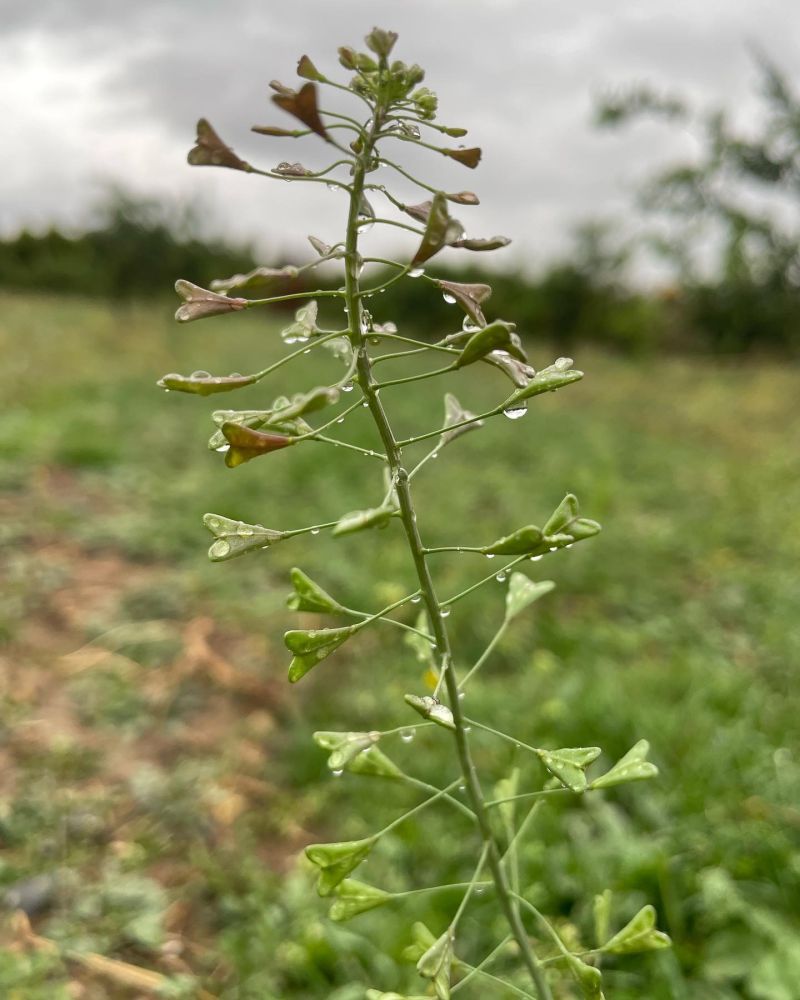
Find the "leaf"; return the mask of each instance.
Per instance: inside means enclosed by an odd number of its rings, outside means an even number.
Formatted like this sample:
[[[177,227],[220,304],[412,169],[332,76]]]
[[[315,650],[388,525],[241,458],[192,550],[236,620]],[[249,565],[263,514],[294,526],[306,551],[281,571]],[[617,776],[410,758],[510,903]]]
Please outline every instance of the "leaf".
[[[190,376],[185,376],[174,373],[165,374],[157,383],[158,386],[169,391],[180,391],[204,396],[234,390],[257,382],[256,376],[235,374],[215,377],[201,371]]]
[[[294,655],[289,668],[289,682],[295,683],[311,670],[314,666],[332,653],[362,626],[360,624],[337,628],[309,630],[291,630],[285,633],[284,638],[285,645]]]
[[[187,158],[190,165],[220,166],[249,172],[253,169],[250,164],[238,157],[232,149],[224,143],[210,124],[206,119],[202,118],[197,121],[197,131],[196,144],[189,152]]]
[[[287,92],[277,93],[272,96],[273,103],[296,118],[328,142],[329,138],[318,110],[317,97],[317,88],[313,82],[308,82],[295,92],[286,88]]]
[[[583,997],[587,1000],[603,1000],[602,985],[602,975],[600,970],[583,962],[580,958],[571,955],[567,960],[568,968],[580,986]]]
[[[400,994],[395,992],[382,992],[376,989],[368,989],[366,995],[366,1000],[430,1000],[430,997],[416,995],[412,996],[404,994]]]
[[[313,235],[309,235],[307,238],[310,243],[317,253],[322,257],[329,256],[332,252],[332,247]]]
[[[447,200],[457,204],[473,206],[480,203],[478,196],[474,193],[469,191],[462,191],[460,192],[445,194]]]
[[[412,694],[407,694],[403,697],[407,704],[420,714],[424,718],[450,730],[456,730],[451,709],[429,695],[420,697]]]
[[[526,387],[536,373],[533,367],[514,358],[505,351],[499,350],[491,352],[481,360],[492,365],[500,370],[519,388]]]
[[[613,895],[611,889],[607,889],[601,894],[595,895],[593,902],[593,915],[595,940],[598,946],[602,945],[608,938],[610,919],[611,906]]]
[[[490,251],[508,246],[512,242],[509,238],[502,236],[494,236],[490,238],[462,238],[455,241],[451,244],[454,247],[462,248],[477,252],[481,252]]]
[[[337,887],[336,898],[329,912],[330,919],[336,922],[343,922],[371,909],[384,905],[392,899],[392,895],[370,885],[351,879],[346,879]]]
[[[449,216],[446,197],[442,192],[436,192],[430,204],[430,208],[427,214],[426,227],[420,245],[410,263],[415,265],[425,262],[449,242],[459,238],[463,235],[463,228],[460,223]]]
[[[534,525],[529,525],[519,529],[507,536],[501,538],[480,550],[485,555],[501,554],[506,555],[522,555],[537,552],[543,545],[543,534],[540,528]]]
[[[508,776],[498,781],[493,788],[491,798],[495,800],[510,800],[508,801],[500,801],[497,807],[498,813],[502,819],[509,836],[513,836],[513,824],[516,804],[513,798],[517,795],[519,788],[520,769],[515,767]]]
[[[466,166],[472,169],[476,168],[480,161],[482,154],[482,150],[478,147],[470,148],[444,149],[441,151],[447,156],[456,160]]]
[[[394,992],[382,992],[376,989],[368,989],[366,995],[366,1000],[430,1000],[429,997],[417,995],[412,996],[405,994],[401,994]]]
[[[225,464],[230,468],[234,468],[262,455],[284,448],[293,444],[293,439],[284,435],[257,431],[250,428],[233,423],[224,423],[221,429],[223,435],[229,443],[229,447],[225,454]]]
[[[203,288],[184,279],[179,279],[175,284],[175,291],[184,301],[175,314],[175,319],[180,322],[187,322],[212,316],[242,310],[249,305],[248,300],[243,298],[230,298]]]
[[[403,771],[377,747],[372,748],[358,755],[346,765],[346,770],[352,773],[364,776],[380,777],[393,779],[403,777]]]
[[[299,162],[292,163],[288,161],[281,161],[273,168],[272,172],[282,176],[293,177],[304,177],[313,175],[314,172]]]
[[[521,572],[513,572],[510,577],[506,598],[506,609],[505,618],[508,623],[530,605],[555,588],[555,583],[549,580],[537,582],[533,582]]]
[[[386,59],[390,54],[398,38],[398,34],[394,32],[375,27],[365,38],[365,42],[368,48],[380,57]]]
[[[422,956],[436,941],[436,937],[430,929],[421,921],[416,921],[412,927],[412,944],[403,949],[401,955],[402,959],[416,964]]]
[[[226,423],[234,424],[255,429],[267,425],[274,431],[290,436],[297,436],[308,432],[312,429],[301,418],[276,418],[274,409],[266,410],[217,410],[212,413],[212,419],[219,429],[209,439],[208,446],[210,450],[225,450],[228,446],[224,435],[221,429]],[[289,406],[289,401],[284,399],[285,404]]]
[[[336,771],[341,771],[352,761],[366,750],[373,747],[380,739],[380,732],[375,731],[365,732],[334,732],[320,731],[313,734],[314,741],[321,747],[332,751],[328,759],[327,764],[330,769]]]
[[[316,68],[311,60],[306,54],[300,57],[297,66],[297,74],[301,77],[313,81],[322,83],[327,82],[326,77]]]
[[[291,400],[285,400],[285,405],[278,406],[276,401],[269,422],[274,423],[289,421],[308,413],[315,412],[327,406],[336,404],[340,397],[340,391],[337,387],[321,386],[304,393],[295,394]]]
[[[441,280],[435,282],[443,292],[453,298],[469,317],[480,327],[486,327],[486,321],[480,305],[491,296],[492,290],[489,285],[480,283],[460,283]]]
[[[435,665],[433,654],[434,647],[432,641],[425,638],[417,632],[405,632],[404,642],[414,651],[417,661],[424,664],[429,671],[434,671]],[[420,611],[415,624],[418,630],[425,631],[428,625],[428,620],[426,611]]]
[[[444,933],[425,951],[418,961],[416,967],[419,974],[423,977],[432,981],[436,995],[441,1000],[450,1000],[450,990],[451,968],[453,960],[453,943],[454,935],[452,927],[448,927]]]
[[[340,336],[326,340],[322,343],[322,347],[330,352],[334,357],[348,365],[352,363],[354,353],[352,345],[349,339],[345,336]]]
[[[453,394],[447,393],[444,398],[445,409],[444,426],[449,428],[467,421],[472,421],[442,432],[440,438],[439,448],[444,446],[463,434],[478,429],[483,426],[483,421],[477,418],[475,414],[464,408]]]
[[[382,506],[375,508],[353,511],[342,516],[332,530],[331,534],[336,537],[375,527],[384,528],[397,513],[397,509],[392,506]]]
[[[294,322],[281,331],[281,336],[286,344],[303,343],[320,332],[317,326],[318,304],[316,300],[311,300],[296,311]]]
[[[272,126],[256,126],[251,126],[251,131],[264,135],[278,137],[298,137],[304,134],[304,130],[288,130],[280,127]]]
[[[300,568],[291,568],[290,575],[294,591],[287,600],[287,606],[291,609],[297,611],[333,613],[340,613],[345,612],[343,606],[311,579]]]
[[[646,951],[665,949],[671,947],[671,941],[668,935],[655,929],[656,915],[654,907],[648,904],[643,907],[629,922],[602,947],[602,951],[611,954],[628,954]]]
[[[551,751],[538,750],[537,754],[548,771],[557,778],[565,786],[576,793],[584,791],[587,787],[587,781],[584,769],[602,753],[600,747],[588,747],[586,748],[564,748]]]
[[[546,523],[543,529],[544,534],[549,535],[557,533],[568,528],[571,522],[578,517],[579,509],[578,501],[574,494],[568,493],[555,510]]]
[[[317,888],[320,896],[330,896],[340,884],[370,853],[378,838],[373,837],[355,841],[310,845],[305,848],[305,853],[310,862],[320,869]]]
[[[601,525],[596,521],[586,518],[578,518],[572,522],[569,528],[569,535],[577,541],[592,537],[601,531]]]
[[[649,749],[649,741],[642,739],[635,744],[608,772],[593,780],[590,785],[591,789],[605,788],[628,782],[648,779],[658,775],[658,768],[646,759]]]
[[[536,373],[525,386],[521,388],[511,396],[505,405],[508,409],[520,402],[545,392],[554,391],[583,378],[583,372],[560,366],[558,362],[565,362],[572,363],[571,359],[560,359],[552,365]]]
[[[461,368],[479,360],[495,349],[502,349],[523,362],[527,361],[518,336],[514,333],[515,325],[502,320],[496,320],[476,331],[468,340],[454,364],[454,368]]]
[[[238,274],[226,279],[216,279],[211,282],[211,288],[217,292],[228,293],[232,291],[250,290],[256,288],[261,289],[271,285],[282,284],[285,280],[290,280],[297,278],[299,274],[298,268],[290,264],[280,268],[272,268],[264,266],[258,267],[246,273]]]
[[[432,200],[428,200],[421,203],[413,205],[407,205],[403,206],[403,211],[410,216],[421,222],[426,223],[430,215],[433,205]]]
[[[213,561],[224,561],[246,553],[255,549],[263,549],[285,538],[285,533],[254,524],[250,524],[232,519],[213,513],[205,513],[203,517],[203,523],[212,533],[216,539],[208,550],[209,559]]]

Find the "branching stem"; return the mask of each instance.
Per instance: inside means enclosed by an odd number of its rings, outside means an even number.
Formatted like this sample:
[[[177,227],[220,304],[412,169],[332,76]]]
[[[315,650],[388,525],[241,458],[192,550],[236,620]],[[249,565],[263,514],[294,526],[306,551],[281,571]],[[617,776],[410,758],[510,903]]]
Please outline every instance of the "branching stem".
[[[465,721],[460,704],[457,678],[453,667],[450,640],[442,607],[438,599],[418,527],[408,472],[404,466],[401,445],[395,437],[377,388],[368,351],[367,335],[362,331],[358,249],[359,207],[375,139],[385,109],[377,105],[371,126],[364,133],[363,151],[356,161],[351,183],[345,258],[345,295],[350,325],[350,338],[357,356],[358,381],[381,439],[396,488],[401,517],[433,634],[455,727],[454,735],[456,750],[469,803],[476,816],[498,900],[538,994],[539,1000],[552,1000],[552,995],[516,906],[514,895],[501,859],[502,851],[490,821],[477,771],[471,755]]]

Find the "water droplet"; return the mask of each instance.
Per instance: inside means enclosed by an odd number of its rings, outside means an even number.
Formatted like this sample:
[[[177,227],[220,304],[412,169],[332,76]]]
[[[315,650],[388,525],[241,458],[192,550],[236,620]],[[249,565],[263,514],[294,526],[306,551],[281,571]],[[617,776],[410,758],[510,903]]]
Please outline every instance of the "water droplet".
[[[571,368],[573,362],[573,358],[564,357],[560,357],[553,363],[552,367],[559,371],[565,371]]]
[[[420,267],[409,269],[408,273],[408,277],[413,278],[417,278],[421,276],[425,273],[424,268]]]
[[[341,391],[346,392],[350,392],[353,390],[354,386],[352,382],[348,382],[341,385]]]
[[[458,791],[463,794],[466,790],[466,786],[465,784],[461,784],[458,787]]]
[[[480,896],[484,894],[485,890],[485,886],[476,886],[474,889],[474,893],[476,896]]]
[[[303,351],[304,356],[305,355],[307,355],[311,353],[311,349],[309,348],[308,348]]]
[[[418,604],[421,600],[421,595],[417,595],[411,598],[411,603],[416,604]]]
[[[464,726],[463,730],[465,734],[471,732],[472,728],[471,726]]]
[[[221,445],[214,450],[219,453],[224,453],[228,451],[230,446],[226,442],[226,444]]]
[[[343,769],[333,769],[332,773],[334,777],[340,777],[343,773]]]
[[[443,300],[448,304],[455,304],[457,300],[454,296],[448,293],[443,293]]]
[[[237,534],[241,537],[251,537],[254,533],[252,526],[249,525],[242,522],[240,522],[237,530]]]
[[[564,546],[565,550],[571,549],[573,547],[574,543],[569,543],[565,547]]]
[[[209,372],[203,370],[199,370],[192,373],[191,378],[194,379],[201,379],[212,378]]]
[[[441,609],[441,617],[443,618],[447,618],[451,614],[451,610],[448,608],[443,608],[445,609]]]
[[[541,554],[533,556],[530,559],[531,562],[536,562],[540,561],[543,557],[543,556],[544,555]]]
[[[241,373],[237,372],[233,372],[227,377],[232,378],[241,378],[243,377]]]
[[[486,558],[489,560],[493,559],[496,556],[493,554],[486,554]]]
[[[310,532],[311,535],[318,535],[321,529],[317,528],[312,528]]]
[[[401,740],[405,743],[409,743],[413,741],[415,736],[415,731],[411,729],[407,730],[403,730],[400,735]]]
[[[365,401],[361,404],[363,408],[367,408],[369,404],[367,403],[369,402]],[[344,390],[347,391],[349,390]]]
[[[480,329],[479,325],[475,323],[471,317],[467,315],[464,319],[462,323],[462,330],[466,332],[475,332]]]
[[[503,412],[505,416],[512,420],[516,420],[524,417],[527,412],[527,408],[526,404],[521,406],[514,406],[504,410]]]
[[[505,572],[500,571],[495,577],[498,582],[502,583],[506,580],[506,576]]]
[[[345,418],[343,416],[339,418],[336,421],[337,424],[341,424],[343,423]]]
[[[459,701],[463,701],[464,700],[466,696],[466,692],[462,691],[458,694]]]
[[[556,546],[551,546],[549,549],[550,552],[554,552],[557,551],[558,547]]]

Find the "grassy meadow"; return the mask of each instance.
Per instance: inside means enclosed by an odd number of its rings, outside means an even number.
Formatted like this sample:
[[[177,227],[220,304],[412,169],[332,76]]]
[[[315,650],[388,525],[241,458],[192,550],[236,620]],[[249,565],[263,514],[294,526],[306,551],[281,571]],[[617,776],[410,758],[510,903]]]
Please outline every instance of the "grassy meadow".
[[[290,689],[282,630],[320,620],[286,610],[288,569],[297,565],[348,606],[375,611],[414,588],[399,524],[341,539],[308,535],[221,565],[207,562],[206,510],[287,530],[377,504],[384,493],[378,461],[311,442],[230,470],[206,446],[213,408],[256,406],[339,377],[340,363],[318,349],[256,386],[216,400],[159,391],[154,381],[168,371],[257,371],[281,354],[275,319],[252,314],[176,326],[170,304],[115,306],[70,299],[1,295],[0,300],[0,895],[0,995],[16,1000],[87,1000],[160,996],[256,1000],[360,1000],[369,985],[420,994],[422,983],[402,957],[414,919],[440,929],[457,903],[445,894],[403,901],[339,926],[328,922],[301,851],[308,842],[363,837],[418,801],[406,787],[354,775],[332,778],[311,731],[385,728],[415,721],[401,696],[424,691],[424,670],[397,630],[368,629]],[[531,579],[553,579],[558,588],[516,621],[464,702],[469,713],[540,747],[602,746],[607,765],[645,736],[660,778],[582,797],[552,796],[538,812],[522,857],[525,893],[555,919],[566,940],[592,948],[592,896],[613,889],[613,923],[618,926],[651,900],[675,949],[605,964],[607,1000],[797,1000],[800,980],[800,765],[796,690],[800,645],[799,371],[773,361],[733,365],[699,357],[629,360],[590,351],[575,360],[588,376],[574,387],[532,401],[524,420],[496,419],[448,447],[415,481],[422,535],[428,545],[485,544],[525,523],[541,523],[569,489],[605,528],[601,536],[523,567]],[[469,877],[475,847],[459,812],[434,806],[387,836],[358,876],[391,891]],[[493,582],[485,591],[457,604],[450,620],[460,663],[477,659],[502,616],[505,584]],[[381,745],[404,769],[439,785],[456,778],[446,732],[422,729],[411,744],[389,736]],[[384,389],[384,401],[401,436],[440,426],[442,386]],[[537,762],[474,731],[476,754],[489,781],[519,765],[524,788],[542,786]],[[475,364],[446,385],[476,413],[507,391],[499,372]],[[493,568],[481,555],[435,556],[439,593],[455,593]],[[480,900],[464,922],[465,952],[482,955],[504,932]],[[336,433],[366,448],[377,443],[366,413],[359,410]],[[554,360],[549,345],[531,341],[528,352],[537,368]],[[511,991],[469,984],[462,996],[511,998]]]

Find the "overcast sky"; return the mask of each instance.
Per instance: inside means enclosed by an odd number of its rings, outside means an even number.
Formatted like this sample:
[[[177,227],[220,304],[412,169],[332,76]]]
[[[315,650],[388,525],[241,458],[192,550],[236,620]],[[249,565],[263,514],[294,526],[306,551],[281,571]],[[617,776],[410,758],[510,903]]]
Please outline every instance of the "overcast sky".
[[[274,77],[293,85],[297,58],[306,51],[324,72],[337,73],[336,46],[357,44],[374,23],[401,33],[395,56],[427,68],[427,84],[439,94],[439,121],[471,129],[467,141],[484,147],[484,160],[476,172],[434,156],[426,165],[432,181],[448,190],[471,188],[482,196],[482,206],[458,211],[470,235],[508,234],[515,245],[504,253],[529,266],[564,248],[569,227],[583,218],[629,210],[635,186],[654,167],[691,154],[698,146],[692,132],[644,123],[626,131],[597,131],[590,122],[597,95],[637,81],[680,92],[706,105],[725,104],[745,120],[755,113],[757,75],[748,46],[759,45],[798,82],[800,59],[800,6],[793,0],[461,0],[138,0],[134,3],[111,0],[0,0],[0,101],[6,136],[0,185],[0,231],[84,223],[104,184],[113,180],[138,193],[170,195],[203,202],[211,231],[253,239],[266,256],[277,247],[297,246],[308,231],[331,240],[340,233],[345,209],[341,197],[317,185],[286,185],[225,170],[187,166],[196,118],[206,115],[230,145],[257,165],[269,167],[286,158],[320,167],[327,152],[315,137],[295,141],[253,136],[248,127],[254,123],[291,125],[291,120],[269,102],[268,81]],[[406,201],[421,200],[402,184],[397,193]]]

